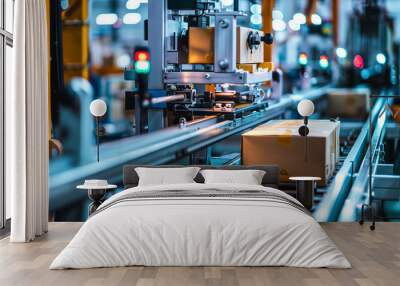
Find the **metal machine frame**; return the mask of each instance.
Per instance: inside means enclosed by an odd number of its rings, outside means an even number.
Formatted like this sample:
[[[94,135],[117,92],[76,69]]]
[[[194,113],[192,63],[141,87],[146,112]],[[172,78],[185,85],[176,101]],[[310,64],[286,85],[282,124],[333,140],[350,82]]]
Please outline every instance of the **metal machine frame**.
[[[167,69],[168,64],[167,59],[168,48],[166,44],[169,11],[167,5],[167,0],[149,0],[148,7],[148,17],[149,21],[148,30],[148,36],[149,46],[154,51],[162,51],[156,57],[152,57],[151,62],[152,69],[150,75],[149,89],[163,89],[165,84],[222,84],[226,83],[239,84],[261,83],[272,79],[272,74],[271,70],[265,70],[252,73],[245,71],[239,70],[236,65],[236,37],[237,17],[244,15],[243,13],[235,11],[210,12],[209,16],[215,16],[214,51],[214,71],[208,72],[189,71],[181,72],[172,72]]]

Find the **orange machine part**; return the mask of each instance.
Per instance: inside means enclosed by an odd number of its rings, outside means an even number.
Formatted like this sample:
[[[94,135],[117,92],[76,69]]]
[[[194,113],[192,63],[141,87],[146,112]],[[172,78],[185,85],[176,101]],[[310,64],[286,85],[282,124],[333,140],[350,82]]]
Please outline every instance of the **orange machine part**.
[[[263,0],[262,3],[263,26],[263,30],[264,34],[272,33],[272,12],[275,2],[275,0]],[[265,63],[272,62],[272,45],[270,45],[264,44],[264,61]]]

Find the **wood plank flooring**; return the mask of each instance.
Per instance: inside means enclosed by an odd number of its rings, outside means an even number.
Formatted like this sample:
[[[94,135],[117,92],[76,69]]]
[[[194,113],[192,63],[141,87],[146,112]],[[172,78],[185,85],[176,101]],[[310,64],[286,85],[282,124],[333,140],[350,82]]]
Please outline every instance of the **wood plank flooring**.
[[[277,267],[138,267],[110,268],[79,270],[48,270],[49,265],[55,257],[66,245],[80,227],[82,223],[50,223],[49,233],[43,237],[29,244],[10,244],[7,238],[0,240],[0,286],[7,286],[27,285],[31,286],[54,285],[60,286],[65,285],[71,286],[80,285],[125,285],[148,286],[178,286],[183,285],[214,286],[218,285],[235,286],[291,285],[359,285],[363,286],[378,285],[386,286],[400,285],[400,223],[383,222],[378,224],[375,233],[369,230],[368,225],[360,226],[356,223],[337,223],[321,224],[327,233],[343,252],[352,264],[353,268],[348,270],[336,269],[312,269]]]

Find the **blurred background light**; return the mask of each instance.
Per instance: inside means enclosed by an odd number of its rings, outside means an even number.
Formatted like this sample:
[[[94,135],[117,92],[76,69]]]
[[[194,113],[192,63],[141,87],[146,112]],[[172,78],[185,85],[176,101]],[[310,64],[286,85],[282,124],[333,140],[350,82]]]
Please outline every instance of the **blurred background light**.
[[[378,63],[383,65],[384,64],[386,63],[386,57],[383,53],[379,53],[376,55],[376,59]]]
[[[96,16],[96,24],[99,25],[111,25],[115,24],[118,20],[118,18],[117,14],[113,13],[104,13]]]
[[[250,21],[253,25],[261,25],[262,21],[262,16],[259,14],[253,14],[252,16],[251,14]]]
[[[336,50],[336,54],[338,58],[346,58],[347,56],[347,50],[341,47],[338,47]]]
[[[128,0],[126,3],[126,8],[130,10],[135,10],[139,8],[141,3],[141,1],[139,0]]]
[[[130,24],[134,25],[139,23],[141,20],[141,15],[138,13],[128,13],[124,15],[123,19],[123,23],[126,24]]]
[[[222,6],[226,7],[228,6],[232,6],[234,1],[235,0],[221,0],[221,2]]]
[[[254,14],[260,14],[261,16],[261,12],[262,8],[260,4],[252,4],[250,7],[250,12]]]
[[[272,16],[274,20],[283,20],[284,16],[282,12],[279,10],[273,10],[272,12]]]
[[[296,21],[292,19],[292,21],[291,19],[288,23],[290,29],[294,31],[299,31],[301,27],[301,25],[296,22]]]
[[[306,16],[304,14],[300,13],[296,13],[295,15],[294,13],[293,19],[296,23],[301,25],[306,23]]]
[[[130,64],[130,56],[127,54],[123,54],[119,56],[118,55],[116,62],[117,66],[121,68],[127,68]]]
[[[354,57],[353,64],[356,68],[361,69],[364,67],[364,60],[362,56],[358,54]]]
[[[370,71],[367,69],[363,69],[360,74],[363,79],[366,80],[370,77]]]
[[[312,14],[311,19],[312,24],[317,25],[321,25],[322,23],[322,18],[317,14]]]
[[[274,31],[284,31],[286,28],[286,24],[283,20],[275,19],[272,23],[272,27]]]

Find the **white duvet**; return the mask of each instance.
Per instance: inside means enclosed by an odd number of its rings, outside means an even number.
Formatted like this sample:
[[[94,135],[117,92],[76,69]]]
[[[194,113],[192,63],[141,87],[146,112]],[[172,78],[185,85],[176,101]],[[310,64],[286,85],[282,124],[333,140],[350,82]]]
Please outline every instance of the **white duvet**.
[[[195,197],[175,198],[157,198],[116,202],[123,196],[129,196],[133,192],[180,190],[205,191],[210,188],[218,190],[260,190],[281,196],[298,203],[295,199],[278,190],[261,186],[230,184],[185,184],[177,185],[138,187],[126,190],[113,196],[100,206],[101,211],[89,218],[69,244],[51,264],[50,269],[108,267],[135,265],[156,266],[277,266],[351,268],[350,263],[311,216],[288,204],[254,198],[199,198]]]

